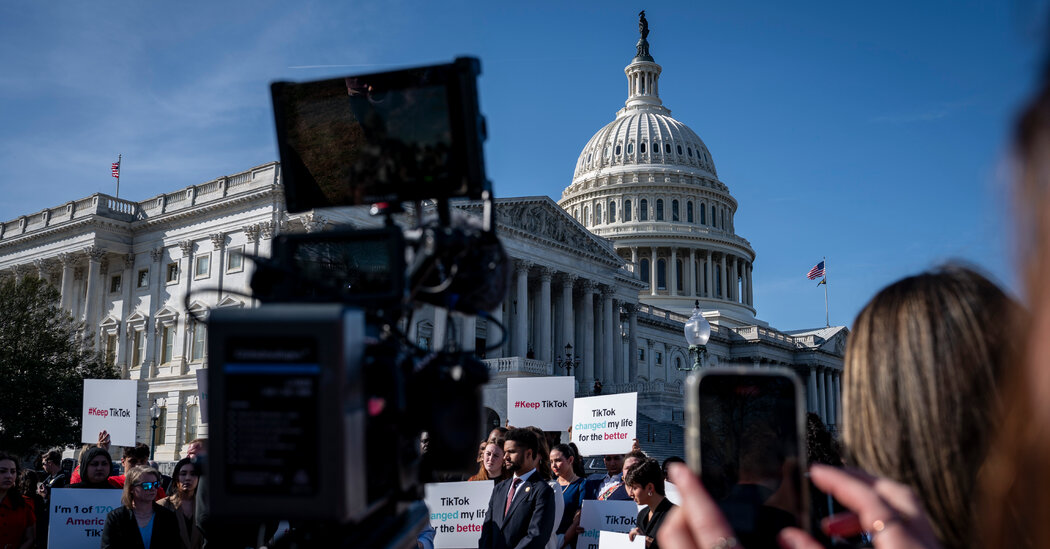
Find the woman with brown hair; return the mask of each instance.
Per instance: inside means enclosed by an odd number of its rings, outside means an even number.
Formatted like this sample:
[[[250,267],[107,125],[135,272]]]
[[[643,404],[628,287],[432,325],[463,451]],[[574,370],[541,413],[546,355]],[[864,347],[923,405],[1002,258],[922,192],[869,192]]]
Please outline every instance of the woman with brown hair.
[[[122,505],[114,509],[107,515],[102,534],[101,549],[179,549],[180,545],[177,520],[173,512],[154,502],[160,483],[161,476],[158,470],[146,467],[134,467],[126,475],[121,501]]]
[[[504,467],[504,462],[503,439],[497,439],[487,444],[482,455],[482,462],[477,473],[467,480],[472,481],[493,480],[497,482],[510,477],[511,475]]]
[[[971,268],[950,265],[898,281],[879,292],[857,316],[847,347],[844,367],[843,442],[853,464],[874,475],[888,477],[910,486],[922,501],[942,546],[956,548],[980,546],[975,529],[979,518],[975,510],[978,475],[988,455],[989,440],[1002,415],[998,391],[1016,335],[1013,319],[1017,317],[1019,308],[999,287]]]
[[[184,458],[177,462],[172,474],[172,480],[173,494],[161,500],[159,504],[163,507],[172,511],[176,515],[179,531],[179,535],[184,549],[200,549],[203,545],[203,537],[195,522],[195,500],[200,474],[190,458]]]

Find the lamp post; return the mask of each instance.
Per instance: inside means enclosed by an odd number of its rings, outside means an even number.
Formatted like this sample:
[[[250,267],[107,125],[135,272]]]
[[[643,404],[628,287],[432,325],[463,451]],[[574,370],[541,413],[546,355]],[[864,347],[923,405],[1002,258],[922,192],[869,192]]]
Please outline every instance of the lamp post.
[[[687,368],[677,368],[682,371],[690,371],[698,369],[702,366],[703,356],[706,352],[706,345],[710,338],[711,330],[709,322],[703,316],[699,307],[699,301],[696,300],[694,309],[690,318],[684,325],[684,334],[691,353],[695,355],[695,360],[691,367]]]
[[[154,459],[156,447],[156,432],[161,412],[160,408],[156,404],[155,400],[149,410],[151,421],[151,427],[152,431],[151,436],[150,457],[151,462]]]
[[[565,347],[565,352],[564,357],[560,356],[555,360],[555,364],[563,368],[567,371],[567,375],[571,376],[573,368],[578,368],[580,363],[581,357],[573,354],[573,349],[571,343],[567,343]]]

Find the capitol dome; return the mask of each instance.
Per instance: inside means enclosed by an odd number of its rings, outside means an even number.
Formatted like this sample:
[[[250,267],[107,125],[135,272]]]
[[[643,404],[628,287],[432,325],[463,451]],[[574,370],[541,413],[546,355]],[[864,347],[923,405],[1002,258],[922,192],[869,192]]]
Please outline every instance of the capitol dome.
[[[747,240],[735,234],[734,219],[738,204],[719,178],[711,154],[703,140],[690,127],[672,117],[659,96],[659,77],[663,68],[649,55],[648,25],[643,16],[640,22],[641,39],[637,43],[637,54],[624,70],[628,80],[628,98],[613,120],[594,134],[583,148],[576,164],[572,182],[563,192],[558,204],[594,234],[609,239],[628,266],[649,287],[639,293],[641,302],[690,315],[696,301],[711,321],[732,325],[756,324],[751,282],[755,254]]]

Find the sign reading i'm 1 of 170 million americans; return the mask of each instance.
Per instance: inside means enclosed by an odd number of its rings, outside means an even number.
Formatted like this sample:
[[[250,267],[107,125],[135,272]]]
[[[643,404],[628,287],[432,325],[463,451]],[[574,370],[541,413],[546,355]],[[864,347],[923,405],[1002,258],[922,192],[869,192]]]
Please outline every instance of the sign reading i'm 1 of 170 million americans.
[[[517,427],[535,426],[545,431],[565,431],[572,422],[575,391],[575,378],[567,376],[555,376],[551,377],[521,378],[508,378],[507,383],[507,418],[510,425]]]
[[[629,452],[636,437],[637,393],[621,393],[617,394],[578,398],[574,402],[572,441],[576,443],[582,456],[610,454],[621,454]]]

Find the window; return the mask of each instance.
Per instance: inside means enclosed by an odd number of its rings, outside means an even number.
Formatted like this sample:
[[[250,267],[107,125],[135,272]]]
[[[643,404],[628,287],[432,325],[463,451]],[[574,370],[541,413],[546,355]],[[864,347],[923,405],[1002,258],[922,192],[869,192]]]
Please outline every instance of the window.
[[[668,143],[666,143],[665,146],[665,152],[666,154],[670,154],[671,152],[671,145]]]
[[[656,350],[655,355],[655,361],[657,365],[661,365],[663,364],[662,359],[662,352]]]
[[[612,223],[616,221],[616,202],[610,202],[608,209],[608,223]]]
[[[691,148],[687,148],[687,154],[691,159],[692,155],[692,150]]]
[[[672,221],[680,221],[679,208],[679,204],[678,200],[672,200]]]
[[[645,142],[641,142],[639,146],[639,152],[643,154],[645,154],[646,150],[646,144]]]
[[[417,344],[420,349],[426,350],[430,350],[430,338],[428,337],[422,336],[417,338]]]
[[[661,199],[657,199],[656,204],[656,221],[663,221],[664,217],[663,200]]]
[[[724,208],[721,212],[721,227],[724,231],[726,227],[725,216],[725,212]]]
[[[615,153],[618,157],[621,153],[621,145],[618,144],[615,149]]]
[[[177,262],[172,262],[167,265],[166,276],[166,283],[174,283],[178,282],[179,276],[179,268]]]
[[[117,350],[117,337],[116,333],[109,333],[106,335],[105,352],[105,360],[107,365],[112,366],[116,366]]]
[[[579,211],[576,207],[575,209],[574,207],[572,216],[578,221],[580,220],[579,215]]]
[[[633,154],[633,143],[628,143],[627,148],[627,153],[629,154]]]
[[[681,145],[677,145],[677,154],[682,156],[683,152]]]
[[[676,284],[675,284],[677,291],[682,292],[684,288],[683,287],[683,276],[682,278],[683,270],[683,264],[682,260],[677,260],[676,269]]]
[[[689,200],[686,207],[687,217],[687,223],[694,223],[694,216],[693,203]]]
[[[646,199],[642,199],[640,202],[639,221],[648,221],[648,202]]]
[[[663,290],[667,289],[666,278],[666,261],[663,259],[659,259],[657,262],[657,290]]]
[[[227,251],[227,259],[226,272],[228,273],[239,272],[243,270],[244,255],[243,246],[231,248]]]
[[[717,226],[717,222],[716,209],[714,205],[712,205],[711,208],[711,218],[712,216],[711,222],[712,226]]]
[[[602,222],[602,210],[601,205],[600,203],[595,205],[595,224],[601,224]]]
[[[641,280],[646,283],[650,282],[650,259],[642,259],[640,262]]]
[[[706,224],[706,205],[703,203],[701,203],[699,208],[700,218],[700,224]]]
[[[163,326],[161,334],[161,364],[172,362],[173,353],[175,333],[175,329],[173,325],[171,326]]]
[[[679,357],[675,357],[674,362],[676,369],[680,370],[682,369],[681,358]]]
[[[638,350],[638,360],[640,361],[644,361],[645,359],[645,351],[644,347],[639,347]]]
[[[185,415],[185,424],[184,441],[190,441],[195,440],[198,436],[198,426],[200,422],[200,409],[198,403],[192,403],[187,405]]]
[[[722,282],[721,269],[716,268],[714,271],[714,278],[715,292],[716,296],[721,297],[722,295]]]
[[[194,270],[194,277],[198,279],[210,277],[210,253],[196,255],[194,262],[195,265]]]
[[[136,279],[138,279],[136,283],[138,288],[147,288],[149,285],[149,268],[146,268],[138,270]]]
[[[586,225],[590,225],[589,214],[589,210],[587,206],[584,206],[583,211],[583,217],[584,221],[582,222]]]
[[[145,347],[145,331],[140,329],[141,330],[135,330],[132,336],[132,367],[140,367],[143,363]]]
[[[159,417],[156,421],[157,428],[156,429],[156,445],[158,446],[164,444],[166,434],[167,412],[166,406],[160,406],[159,408],[160,412]]]
[[[632,217],[632,204],[630,198],[624,201],[623,221],[627,222],[631,221]]]
[[[192,329],[191,361],[200,361],[206,356],[207,336],[207,329],[205,324],[200,322],[194,322]]]

